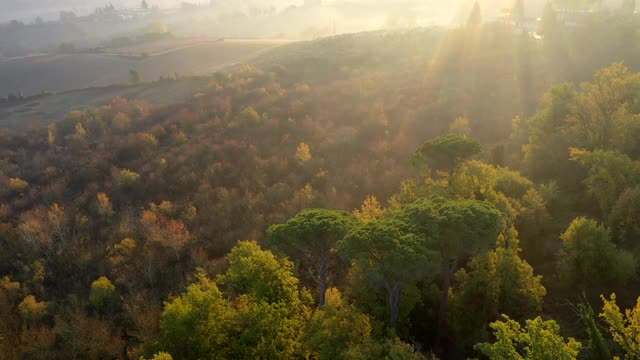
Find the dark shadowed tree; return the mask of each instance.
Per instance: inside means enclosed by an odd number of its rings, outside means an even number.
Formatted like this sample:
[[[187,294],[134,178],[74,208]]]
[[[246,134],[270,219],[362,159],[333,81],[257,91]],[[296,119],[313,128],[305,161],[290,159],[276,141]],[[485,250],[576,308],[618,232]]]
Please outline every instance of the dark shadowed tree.
[[[423,237],[430,247],[439,252],[441,257],[442,296],[438,317],[438,326],[439,336],[442,340],[447,327],[447,315],[449,299],[449,292],[452,278],[458,268],[459,263],[462,258],[472,256],[489,250],[496,240],[504,225],[501,213],[493,207],[486,203],[472,200],[454,201],[439,199],[422,199],[402,209],[401,217],[413,227],[413,231],[419,236]]]
[[[513,6],[511,14],[512,21],[517,25],[521,25],[525,20],[525,15],[524,0],[515,0],[514,6]]]
[[[399,317],[402,287],[414,283],[430,271],[430,264],[434,264],[437,253],[428,249],[425,239],[407,231],[408,226],[400,221],[387,218],[370,222],[350,233],[339,245],[340,252],[352,259],[356,270],[363,273],[373,287],[381,287],[385,289],[388,295],[389,325],[394,330]]]
[[[477,0],[474,4],[474,5],[467,21],[467,25],[470,26],[478,26],[482,24],[482,14],[480,6]]]

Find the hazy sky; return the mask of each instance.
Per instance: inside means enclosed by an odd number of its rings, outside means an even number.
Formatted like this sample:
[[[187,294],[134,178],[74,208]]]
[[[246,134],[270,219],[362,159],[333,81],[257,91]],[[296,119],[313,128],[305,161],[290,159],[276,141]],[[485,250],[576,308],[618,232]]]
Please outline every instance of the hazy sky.
[[[25,21],[33,20],[36,16],[41,16],[46,19],[56,19],[61,10],[72,10],[81,14],[89,12],[99,6],[103,6],[110,2],[117,7],[126,7],[139,6],[141,0],[0,0],[0,21],[7,21],[11,19],[19,19]],[[447,11],[455,12],[462,8],[470,7],[475,0],[324,0],[325,4],[330,5],[338,3],[358,5],[395,10],[403,10],[420,11],[419,16],[424,16],[431,12],[440,13]],[[283,8],[290,5],[301,5],[305,0],[215,0],[221,3],[235,6],[240,9],[252,6],[274,6],[278,8]],[[479,0],[484,12],[490,15],[498,13],[502,9],[511,7],[515,0]],[[525,0],[525,6],[537,14],[531,14],[538,17],[540,9],[547,0]],[[161,7],[169,7],[178,6],[183,0],[147,0],[150,5],[157,5]],[[184,0],[193,3],[208,3],[210,0]],[[605,3],[618,2],[623,0],[606,0]]]

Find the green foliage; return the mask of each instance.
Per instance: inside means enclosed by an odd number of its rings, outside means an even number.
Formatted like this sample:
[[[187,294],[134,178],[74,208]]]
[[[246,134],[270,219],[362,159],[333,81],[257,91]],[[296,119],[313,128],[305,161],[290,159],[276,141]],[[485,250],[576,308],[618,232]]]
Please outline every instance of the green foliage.
[[[353,347],[366,342],[371,338],[372,326],[368,316],[359,312],[355,307],[346,304],[337,289],[330,289],[325,306],[314,311],[308,321],[301,341],[314,357],[321,360],[345,359],[345,354]]]
[[[180,354],[183,359],[197,359],[205,357],[215,352],[221,353],[230,343],[231,339],[226,328],[236,315],[227,301],[214,283],[205,277],[200,277],[198,282],[189,286],[184,294],[165,304],[165,308],[160,321],[160,326],[163,332],[163,337],[161,343],[164,349],[173,354]]]
[[[578,95],[574,86],[570,84],[561,84],[550,89],[545,96],[545,107],[527,121],[529,132],[529,142],[524,147],[524,164],[527,174],[538,180],[545,181],[556,180],[572,185],[576,183],[575,168],[569,160],[569,149],[572,145],[573,133],[569,117],[575,110],[575,100]]]
[[[578,304],[578,311],[583,324],[589,337],[589,346],[590,358],[594,360],[607,360],[612,359],[612,354],[596,320],[592,307],[587,303]]]
[[[300,299],[298,288],[298,279],[293,276],[293,265],[289,260],[277,258],[272,252],[263,250],[255,242],[241,241],[227,256],[229,267],[226,272],[217,279],[217,283],[225,287],[227,292],[238,295],[245,294],[254,301],[264,301],[270,303],[282,302],[291,306],[299,305]]]
[[[408,225],[394,219],[384,218],[377,221],[367,223],[351,232],[344,240],[339,243],[339,251],[352,260],[355,271],[361,273],[369,281],[371,288],[382,288],[387,291],[388,299],[388,306],[389,326],[394,329],[400,316],[401,296],[401,290],[405,287],[415,287],[415,282],[427,274],[434,265],[436,253],[428,249],[425,239],[407,231]]]
[[[635,188],[625,190],[619,197],[608,218],[610,226],[613,241],[619,246],[623,248],[633,250],[637,249],[639,245],[637,241],[640,237],[640,187],[636,186]]]
[[[249,106],[244,109],[240,114],[245,121],[255,124],[260,122],[261,117],[258,113],[253,107]]]
[[[632,255],[625,251],[617,249],[611,241],[609,231],[603,226],[591,219],[585,218],[576,218],[561,236],[563,244],[559,259],[559,270],[560,278],[565,287],[583,290],[590,287],[624,285],[635,276],[636,262]]]
[[[140,180],[140,175],[130,170],[124,169],[117,174],[115,178],[115,182],[118,187],[123,188],[128,188],[133,186],[137,184]]]
[[[419,148],[414,159],[417,166],[427,165],[433,170],[446,172],[451,178],[454,175],[459,166],[465,161],[477,155],[481,152],[481,145],[476,139],[455,135],[446,135],[428,141]]]
[[[444,259],[454,259],[467,254],[477,254],[489,248],[493,243],[504,226],[501,214],[493,207],[487,203],[470,200],[464,201],[447,201],[438,208],[438,226],[439,236],[435,247],[439,250]]]
[[[333,285],[336,274],[340,265],[336,250],[336,245],[356,224],[356,220],[352,214],[345,212],[320,209],[306,209],[284,224],[272,225],[267,231],[267,241],[270,246],[284,252],[293,260],[302,265],[305,274],[309,274],[319,291],[319,306],[323,305],[326,290]]]
[[[527,320],[524,328],[517,322],[503,314],[503,321],[497,321],[491,324],[496,340],[494,343],[483,343],[476,345],[475,349],[491,360],[513,359],[532,360],[576,360],[582,346],[581,343],[571,338],[565,340],[560,334],[560,327],[554,320],[544,321],[539,317],[532,320]]]
[[[198,282],[189,286],[185,293],[166,304],[160,323],[164,335],[160,343],[162,348],[172,354],[180,354],[182,359],[197,359],[214,357],[241,359],[286,359],[300,356],[302,351],[300,339],[308,312],[303,302],[307,302],[305,293],[298,290],[297,280],[292,273],[292,264],[286,260],[279,260],[270,252],[261,250],[254,242],[240,242],[229,255],[229,270],[214,282],[203,275],[199,276]],[[224,288],[224,293],[219,290],[217,282]]]
[[[395,360],[423,360],[427,358],[414,348],[414,346],[403,342],[396,338],[388,339],[381,343],[369,341],[351,347],[344,355],[343,359],[348,360],[367,360],[372,359]]]
[[[605,151],[597,150],[593,152],[572,149],[572,158],[584,166],[588,168],[589,172],[586,181],[586,185],[589,192],[598,200],[602,212],[605,216],[609,214],[620,196],[627,188],[634,187],[638,182],[640,178],[640,161],[634,161],[626,155],[615,151]]]
[[[542,310],[543,299],[546,293],[545,287],[541,284],[542,276],[536,276],[531,266],[519,256],[517,235],[514,229],[510,229],[499,237],[496,249],[487,254],[476,257],[471,261],[468,271],[461,269],[456,274],[456,286],[452,294],[452,310],[453,325],[458,336],[458,346],[462,346],[466,343],[472,345],[479,341],[487,341],[489,336],[487,332],[489,323],[498,320],[495,314],[507,314],[519,321],[526,319]]]
[[[428,246],[440,252],[445,262],[462,256],[476,254],[490,248],[504,226],[502,216],[494,207],[483,202],[472,200],[466,200],[454,201],[435,198],[437,199],[423,199],[404,207],[398,215],[411,227],[411,231],[423,238]]]
[[[108,278],[103,276],[96,280],[91,284],[91,290],[89,298],[90,301],[97,309],[102,310],[111,304],[114,300],[115,291],[115,287],[112,283]]]

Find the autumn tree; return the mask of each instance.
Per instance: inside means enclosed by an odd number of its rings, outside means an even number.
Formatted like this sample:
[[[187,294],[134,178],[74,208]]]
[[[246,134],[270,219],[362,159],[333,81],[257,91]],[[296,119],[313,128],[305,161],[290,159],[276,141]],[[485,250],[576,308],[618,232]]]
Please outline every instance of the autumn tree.
[[[361,223],[366,223],[377,220],[383,216],[384,210],[378,200],[375,196],[370,195],[366,197],[360,209],[354,209],[353,214]]]
[[[305,143],[300,143],[297,148],[295,156],[295,159],[301,164],[311,160],[312,157],[309,145]]]
[[[55,253],[59,253],[69,245],[76,237],[64,208],[57,204],[53,204],[48,208],[38,207],[29,212],[23,213],[18,228],[21,238],[35,249],[44,254],[47,258],[51,259]]]
[[[140,223],[142,227],[142,231],[148,241],[152,243],[156,243],[164,247],[172,250],[177,260],[180,259],[180,255],[182,251],[191,239],[191,235],[185,224],[178,220],[170,219],[156,211],[150,210],[146,210],[141,214]]]
[[[272,225],[267,231],[267,241],[270,246],[280,250],[289,255],[291,259],[301,264],[306,273],[315,284],[318,290],[318,306],[323,306],[325,302],[325,294],[328,288],[334,285],[335,276],[339,269],[339,258],[336,252],[336,244],[357,224],[353,215],[345,212],[320,209],[306,209],[284,224]]]
[[[109,198],[105,193],[101,193],[97,194],[97,201],[96,208],[98,213],[101,217],[108,218],[113,217],[114,213],[113,207]]]
[[[121,354],[124,345],[124,341],[116,335],[107,321],[89,317],[83,309],[80,303],[72,303],[59,310],[55,316],[55,324],[53,330],[61,347],[59,354],[62,358],[71,359],[77,359],[84,356],[95,359],[102,358],[118,358]]]
[[[633,309],[629,309],[622,312],[616,302],[616,294],[612,294],[608,300],[603,295],[602,300],[604,304],[600,317],[604,319],[608,325],[610,334],[613,336],[613,340],[621,347],[625,354],[625,359],[636,359],[640,357],[640,298],[638,298],[636,305]]]
[[[32,325],[43,319],[47,315],[48,311],[48,304],[44,302],[37,301],[36,296],[30,295],[25,297],[22,302],[18,305],[18,309],[22,317],[28,325]]]
[[[448,131],[452,134],[460,136],[470,136],[472,131],[470,125],[470,119],[464,116],[455,118],[451,124]]]
[[[509,359],[534,360],[576,360],[582,347],[581,343],[572,338],[565,339],[560,334],[560,326],[553,320],[545,321],[538,317],[532,320],[527,320],[524,328],[517,322],[504,315],[502,320],[490,324],[496,339],[495,343],[483,343],[476,345],[475,349],[491,360]]]

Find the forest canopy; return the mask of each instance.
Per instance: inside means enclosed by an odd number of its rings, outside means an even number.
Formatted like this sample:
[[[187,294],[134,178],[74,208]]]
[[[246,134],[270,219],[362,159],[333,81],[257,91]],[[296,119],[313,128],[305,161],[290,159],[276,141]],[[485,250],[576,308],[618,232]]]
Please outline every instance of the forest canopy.
[[[390,65],[379,52],[366,62],[355,57],[335,58],[319,67],[328,50],[356,43],[357,36],[317,40],[295,49],[317,60],[315,72],[307,72],[309,57],[282,57],[288,46],[266,56],[263,64],[241,66],[209,76],[207,90],[178,105],[152,106],[142,101],[115,98],[106,106],[71,111],[61,120],[22,132],[0,128],[0,353],[7,359],[465,359],[633,359],[638,357],[639,272],[640,200],[640,75],[637,60],[621,63],[639,50],[606,42],[607,51],[590,56],[583,28],[547,27],[541,40],[519,30],[519,22],[482,24],[483,18],[473,15],[473,24],[446,32],[440,52],[427,66],[419,55]],[[634,15],[616,13],[588,19],[598,38],[636,37],[625,30],[639,21]],[[403,38],[406,44],[433,34],[430,29],[372,36],[380,42]]]

